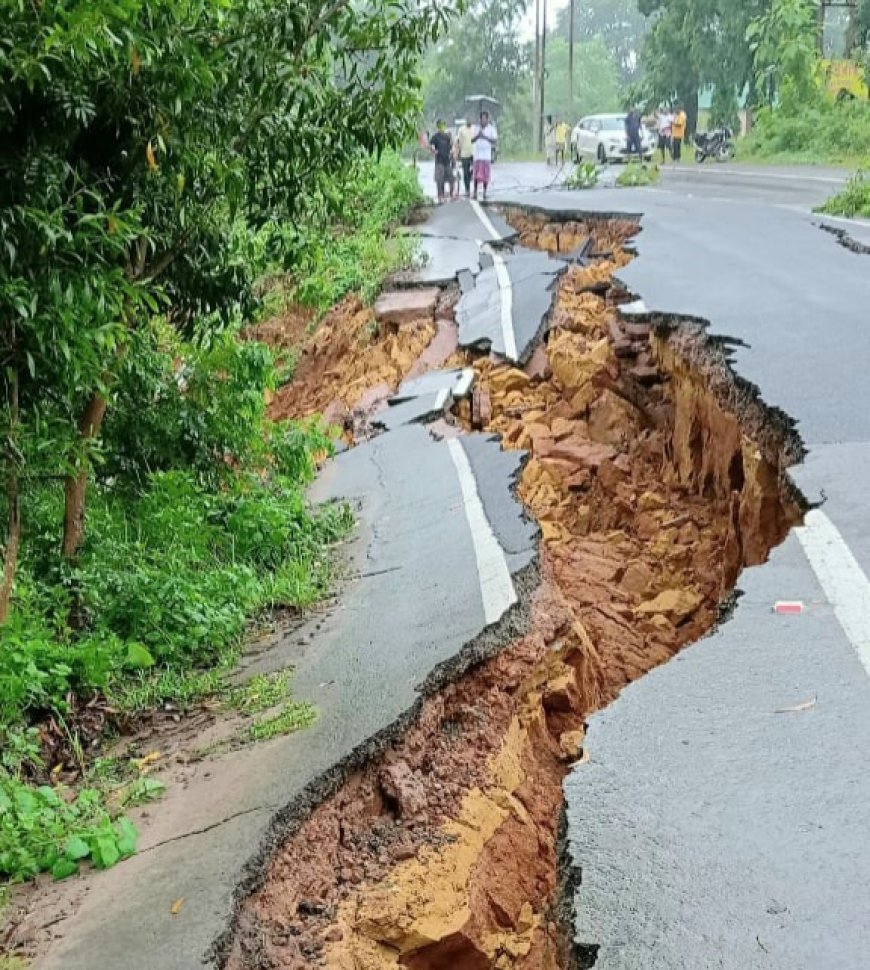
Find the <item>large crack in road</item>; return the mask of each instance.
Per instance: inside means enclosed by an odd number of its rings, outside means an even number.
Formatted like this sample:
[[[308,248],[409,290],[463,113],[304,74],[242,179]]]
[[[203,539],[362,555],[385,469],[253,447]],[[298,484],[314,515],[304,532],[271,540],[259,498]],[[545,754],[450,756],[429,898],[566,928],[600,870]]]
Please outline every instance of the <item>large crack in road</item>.
[[[596,252],[592,265],[571,265],[559,282],[545,343],[522,368],[466,348],[447,361],[476,371],[475,398],[458,402],[452,421],[438,423],[432,434],[451,436],[462,427],[499,435],[503,449],[528,452],[516,489],[542,530],[539,585],[526,603],[528,631],[429,690],[407,729],[322,801],[275,850],[254,893],[242,904],[227,952],[230,969],[326,966],[350,970],[465,968],[558,968],[593,965],[595,944],[578,951],[569,938],[572,874],[560,861],[564,778],[583,769],[585,720],[632,682],[708,632],[719,622],[742,568],[762,562],[801,517],[800,503],[786,482],[785,469],[800,457],[800,444],[790,424],[732,376],[725,347],[708,342],[700,328],[624,315],[619,308],[631,300],[613,278],[632,258],[625,246],[638,230],[635,223],[612,220],[589,222],[513,209],[501,213],[517,228],[522,246],[557,253]],[[357,381],[366,377],[352,360],[342,366]]]

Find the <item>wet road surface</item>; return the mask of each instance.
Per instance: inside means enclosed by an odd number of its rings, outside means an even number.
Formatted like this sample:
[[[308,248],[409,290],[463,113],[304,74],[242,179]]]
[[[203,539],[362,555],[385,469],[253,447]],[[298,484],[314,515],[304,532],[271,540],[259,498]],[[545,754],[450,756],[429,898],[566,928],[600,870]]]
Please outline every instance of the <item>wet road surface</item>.
[[[820,229],[808,210],[835,188],[840,173],[748,172],[736,168],[667,173],[656,189],[565,192],[545,166],[497,164],[493,197],[550,209],[641,214],[638,255],[623,277],[649,312],[708,320],[713,334],[740,339],[736,370],[797,421],[810,455],[793,477],[810,499],[828,498],[819,516],[775,553],[771,563],[745,573],[735,615],[713,635],[631,688],[589,726],[589,763],[577,767],[566,784],[571,865],[583,878],[575,900],[576,939],[597,949],[599,968],[864,968],[870,947],[870,841],[863,820],[870,795],[862,754],[870,741],[870,682],[856,617],[870,617],[866,578],[870,563],[870,525],[863,485],[870,472],[870,347],[863,329],[870,295],[870,265]],[[386,418],[387,433],[333,461],[318,483],[315,498],[346,497],[358,503],[360,527],[352,552],[353,576],[336,607],[248,665],[247,673],[297,666],[297,694],[315,701],[322,715],[312,730],[230,755],[212,781],[203,773],[188,791],[170,792],[134,859],[98,877],[60,942],[38,966],[55,970],[193,968],[228,922],[238,881],[279,836],[286,807],[318,800],[318,780],[344,757],[364,758],[378,732],[401,723],[419,697],[418,687],[473,642],[484,652],[508,641],[522,624],[523,572],[535,555],[535,533],[509,488],[519,458],[479,435],[438,442],[419,421],[450,405],[456,374],[403,393]],[[559,261],[521,277],[511,273],[512,233],[492,210],[453,202],[424,227],[430,259],[415,282],[451,278],[464,266],[472,281],[465,297],[482,300],[468,323],[484,320],[491,344],[521,358],[538,333]],[[802,600],[807,610],[785,618],[771,611],[777,599]],[[184,920],[170,916],[171,902],[185,897]]]

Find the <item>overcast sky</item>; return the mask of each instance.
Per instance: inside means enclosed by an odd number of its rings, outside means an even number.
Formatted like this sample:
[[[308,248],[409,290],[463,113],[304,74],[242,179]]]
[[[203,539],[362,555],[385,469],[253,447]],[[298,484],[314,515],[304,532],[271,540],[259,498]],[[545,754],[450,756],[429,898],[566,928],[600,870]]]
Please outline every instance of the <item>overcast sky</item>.
[[[526,14],[522,21],[521,28],[521,35],[523,40],[533,40],[535,35],[535,0],[530,0]],[[569,0],[547,0],[547,19],[548,27],[550,30],[555,22],[556,14],[562,8],[568,6]]]

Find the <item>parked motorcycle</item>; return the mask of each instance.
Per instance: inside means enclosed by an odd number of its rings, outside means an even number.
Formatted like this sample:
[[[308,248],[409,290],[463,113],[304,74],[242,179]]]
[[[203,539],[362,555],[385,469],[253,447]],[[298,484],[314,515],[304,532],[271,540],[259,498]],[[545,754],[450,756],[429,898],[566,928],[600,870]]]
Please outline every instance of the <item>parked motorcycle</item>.
[[[722,127],[707,133],[700,132],[695,135],[694,140],[696,162],[703,163],[709,156],[719,161],[727,161],[733,158],[735,150],[733,131],[727,127]]]

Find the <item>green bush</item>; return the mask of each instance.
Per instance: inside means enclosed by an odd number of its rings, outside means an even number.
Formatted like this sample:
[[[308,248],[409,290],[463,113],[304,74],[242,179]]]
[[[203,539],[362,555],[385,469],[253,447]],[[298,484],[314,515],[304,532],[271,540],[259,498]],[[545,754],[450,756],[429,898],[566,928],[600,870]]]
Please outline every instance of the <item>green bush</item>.
[[[0,768],[0,875],[16,881],[33,877],[47,870],[58,880],[78,872],[80,862],[87,861],[98,868],[106,868],[135,853],[137,834],[135,826],[125,816],[114,821],[104,806],[101,793],[95,789],[83,789],[70,800],[65,791],[45,785],[34,787],[26,784]]]
[[[826,98],[795,113],[789,113],[777,108],[766,108],[758,112],[752,132],[741,143],[740,150],[743,157],[769,160],[798,161],[835,164],[861,157],[870,158],[870,103],[855,100],[837,101]]]
[[[620,187],[642,187],[657,184],[660,179],[660,171],[658,166],[640,165],[632,162],[627,165],[616,179],[616,185]]]
[[[281,253],[285,264],[294,267],[290,282],[292,298],[309,307],[324,311],[350,292],[357,292],[368,302],[376,296],[386,276],[409,262],[414,250],[413,240],[406,236],[391,237],[389,231],[404,218],[412,207],[422,201],[416,170],[394,153],[387,153],[378,161],[370,159],[357,163],[342,186],[334,186],[310,204],[307,218],[295,227],[278,226],[264,242],[266,249]]]
[[[598,168],[595,163],[583,163],[575,166],[573,170],[565,180],[564,187],[571,189],[587,189],[594,188],[598,183],[599,177]]]
[[[844,189],[830,198],[827,202],[818,207],[816,211],[826,214],[838,216],[853,217],[858,216],[870,218],[870,171],[859,171],[849,181]]]

